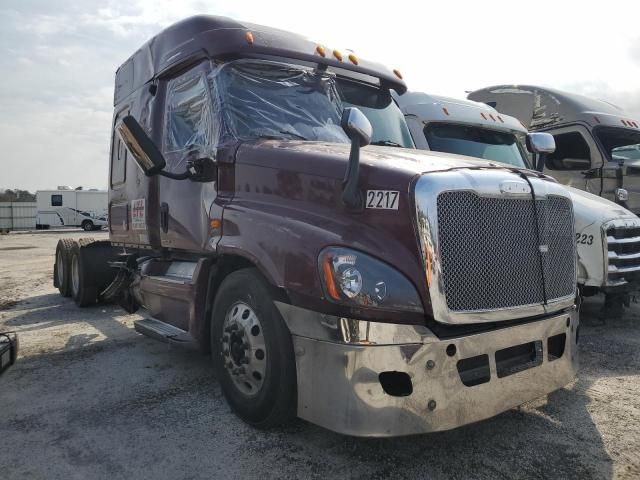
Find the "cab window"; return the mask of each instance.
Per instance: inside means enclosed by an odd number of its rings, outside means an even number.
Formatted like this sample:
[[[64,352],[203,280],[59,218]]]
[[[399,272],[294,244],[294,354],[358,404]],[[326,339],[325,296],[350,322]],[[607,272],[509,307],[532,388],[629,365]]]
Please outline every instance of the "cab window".
[[[550,170],[585,170],[590,168],[591,164],[591,154],[589,146],[583,136],[578,132],[568,132],[554,135],[556,146],[556,150],[547,156],[545,166]]]
[[[191,71],[170,81],[168,85],[165,120],[165,130],[163,150],[167,158],[167,167],[169,171],[183,170],[187,151],[205,152],[212,144],[212,108],[206,79],[202,73]]]

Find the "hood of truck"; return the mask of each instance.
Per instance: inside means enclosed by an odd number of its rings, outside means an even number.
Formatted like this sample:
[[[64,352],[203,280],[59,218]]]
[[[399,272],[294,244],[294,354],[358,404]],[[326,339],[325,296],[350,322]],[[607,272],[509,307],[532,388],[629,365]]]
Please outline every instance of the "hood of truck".
[[[619,205],[609,200],[582,190],[566,186],[567,190],[570,192],[574,207],[574,212],[576,223],[576,232],[579,232],[584,226],[596,223],[601,224],[615,219],[634,218],[638,218],[634,213]]]
[[[342,177],[347,166],[350,149],[349,144],[280,140],[265,140],[242,144],[236,155],[236,160],[242,163],[290,169],[302,173],[315,173],[321,176]],[[461,168],[506,168],[498,164],[492,164],[484,160],[477,160],[471,157],[447,153],[393,147],[368,145],[360,150],[360,164],[362,169],[371,169],[390,170],[412,176],[424,173]]]

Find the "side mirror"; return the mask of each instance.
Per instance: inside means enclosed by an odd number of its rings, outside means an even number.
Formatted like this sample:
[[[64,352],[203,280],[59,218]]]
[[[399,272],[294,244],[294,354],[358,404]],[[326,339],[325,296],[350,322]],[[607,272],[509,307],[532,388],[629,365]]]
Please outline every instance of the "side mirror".
[[[372,125],[362,111],[354,107],[348,107],[343,110],[341,121],[341,126],[347,135],[353,142],[356,141],[360,147],[370,144],[372,135]]]
[[[371,142],[372,132],[372,126],[368,119],[358,108],[352,107],[348,107],[343,110],[341,121],[341,126],[351,141],[351,147],[349,161],[343,182],[342,201],[350,209],[357,210],[361,209],[363,205],[363,197],[359,188],[359,166],[360,148],[367,145]]]
[[[142,127],[133,116],[127,114],[116,127],[121,138],[133,156],[136,162],[146,176],[152,176],[161,172],[167,164],[162,154],[148,136]]]
[[[539,132],[541,133],[528,133],[526,137],[526,146],[528,151],[534,154],[534,161],[535,169],[540,172],[543,171],[546,159],[546,155],[554,152],[556,148],[554,137],[551,134]]]
[[[545,153],[547,154],[555,152],[556,146],[554,136],[548,133],[528,133],[526,137],[526,142],[527,150],[532,153]]]

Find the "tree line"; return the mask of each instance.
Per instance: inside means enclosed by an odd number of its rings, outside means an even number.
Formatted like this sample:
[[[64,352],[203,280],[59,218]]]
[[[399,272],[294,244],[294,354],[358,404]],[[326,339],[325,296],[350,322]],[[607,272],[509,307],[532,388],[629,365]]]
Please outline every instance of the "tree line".
[[[33,194],[26,190],[14,189],[16,190],[9,189],[0,192],[0,202],[35,202],[37,197]]]

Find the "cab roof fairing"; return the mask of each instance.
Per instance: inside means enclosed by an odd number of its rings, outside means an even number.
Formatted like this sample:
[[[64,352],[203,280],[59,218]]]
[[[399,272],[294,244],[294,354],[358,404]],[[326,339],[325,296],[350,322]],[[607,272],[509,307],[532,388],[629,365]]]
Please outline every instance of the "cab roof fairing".
[[[404,115],[414,115],[424,122],[433,121],[461,123],[503,131],[508,130],[527,133],[526,129],[516,118],[503,114],[486,104],[469,100],[427,94],[420,92],[408,92],[404,95],[394,96]],[[448,114],[444,112],[443,108],[447,110]]]
[[[636,130],[633,124],[626,125],[622,120],[626,122],[632,120],[640,124],[626,115],[623,109],[606,101],[598,100],[581,95],[544,87],[528,85],[498,85],[477,90],[468,94],[467,98],[474,101],[496,103],[496,108],[501,112],[518,117],[531,130],[541,129],[549,126],[565,124],[580,121],[592,127],[600,125],[605,125]],[[524,111],[528,112],[525,119]]]
[[[390,69],[377,63],[358,58],[356,65],[347,58],[349,52],[345,53],[343,61],[334,58],[330,48],[326,47],[326,56],[322,57],[316,50],[320,44],[309,40],[301,35],[265,26],[248,23],[242,23],[226,17],[199,15],[185,19],[166,28],[148,41],[118,68],[116,75],[114,98],[114,105],[118,104],[131,93],[150,81],[168,74],[175,70],[202,59],[250,57],[278,57],[324,65],[371,76],[380,79],[380,84],[403,94],[407,88],[405,82]],[[250,31],[254,40],[250,43],[244,35]]]

